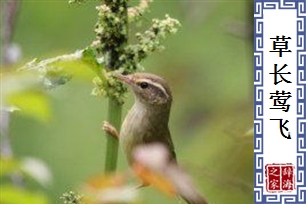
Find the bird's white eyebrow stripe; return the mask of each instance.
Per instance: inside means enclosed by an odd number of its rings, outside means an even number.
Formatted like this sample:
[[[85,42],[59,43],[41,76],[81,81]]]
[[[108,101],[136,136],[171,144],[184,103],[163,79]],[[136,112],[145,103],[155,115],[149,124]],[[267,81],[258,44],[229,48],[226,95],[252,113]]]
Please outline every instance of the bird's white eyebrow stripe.
[[[153,86],[158,88],[159,89],[164,93],[166,97],[170,97],[169,96],[164,87],[158,83],[155,82],[149,79],[138,79],[140,80],[136,80],[136,83],[146,82],[151,85],[153,85]]]

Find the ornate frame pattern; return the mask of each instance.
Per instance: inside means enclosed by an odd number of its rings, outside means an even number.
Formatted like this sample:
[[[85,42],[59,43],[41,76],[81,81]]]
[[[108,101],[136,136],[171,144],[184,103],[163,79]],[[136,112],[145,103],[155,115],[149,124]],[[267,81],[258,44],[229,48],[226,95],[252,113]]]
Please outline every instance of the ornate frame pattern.
[[[306,180],[305,182],[306,172],[306,40],[306,0],[255,0],[254,3],[254,203],[306,203]],[[287,194],[272,194],[264,195],[265,178],[263,146],[263,121],[264,117],[263,100],[263,95],[264,91],[263,86],[263,36],[263,23],[264,25],[263,12],[264,9],[293,9],[297,10],[297,85],[297,145],[296,188],[297,195]]]

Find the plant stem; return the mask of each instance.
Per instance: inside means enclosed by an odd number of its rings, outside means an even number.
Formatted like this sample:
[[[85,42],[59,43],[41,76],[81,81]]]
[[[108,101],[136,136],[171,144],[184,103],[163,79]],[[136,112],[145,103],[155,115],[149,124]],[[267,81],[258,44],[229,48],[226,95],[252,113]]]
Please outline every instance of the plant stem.
[[[121,64],[118,64],[119,58],[124,52],[124,47],[126,46],[127,42],[128,35],[127,31],[128,27],[127,4],[127,0],[116,0],[118,1],[110,0],[105,0],[105,4],[111,9],[113,15],[117,16],[121,23],[117,24],[120,28],[116,28],[113,33],[110,33],[111,36],[108,42],[104,42],[101,39],[101,43],[106,43],[110,43],[107,50],[104,54],[105,58],[105,65],[108,70],[116,70],[120,68]],[[105,169],[105,173],[112,173],[116,171],[117,164],[118,148],[118,139],[111,135],[106,132],[107,141],[106,152]],[[108,102],[108,114],[107,118],[108,122],[114,126],[118,131],[121,125],[121,120],[122,106],[114,97],[109,97]]]
[[[117,166],[118,145],[118,139],[111,135],[107,133],[107,143],[106,156],[105,169],[105,173],[111,173],[115,171]],[[107,119],[110,124],[112,124],[119,132],[120,124],[121,126],[121,121],[122,105],[118,103],[116,99],[110,98],[108,100],[108,114]]]

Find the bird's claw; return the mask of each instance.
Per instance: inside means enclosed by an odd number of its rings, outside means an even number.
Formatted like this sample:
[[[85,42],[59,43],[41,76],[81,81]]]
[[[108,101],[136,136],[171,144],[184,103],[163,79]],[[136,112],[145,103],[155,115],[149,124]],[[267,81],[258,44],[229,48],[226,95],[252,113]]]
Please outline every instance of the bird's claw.
[[[119,134],[116,128],[107,121],[103,121],[102,130],[114,137],[118,139],[119,139]]]

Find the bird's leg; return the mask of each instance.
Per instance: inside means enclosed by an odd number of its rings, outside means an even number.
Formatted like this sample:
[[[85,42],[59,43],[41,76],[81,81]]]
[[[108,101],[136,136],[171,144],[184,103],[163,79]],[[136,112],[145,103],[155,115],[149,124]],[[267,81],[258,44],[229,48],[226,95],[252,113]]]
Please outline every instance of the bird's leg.
[[[119,134],[116,128],[107,121],[104,121],[102,127],[103,131],[107,132],[109,134],[117,139],[119,139]]]

